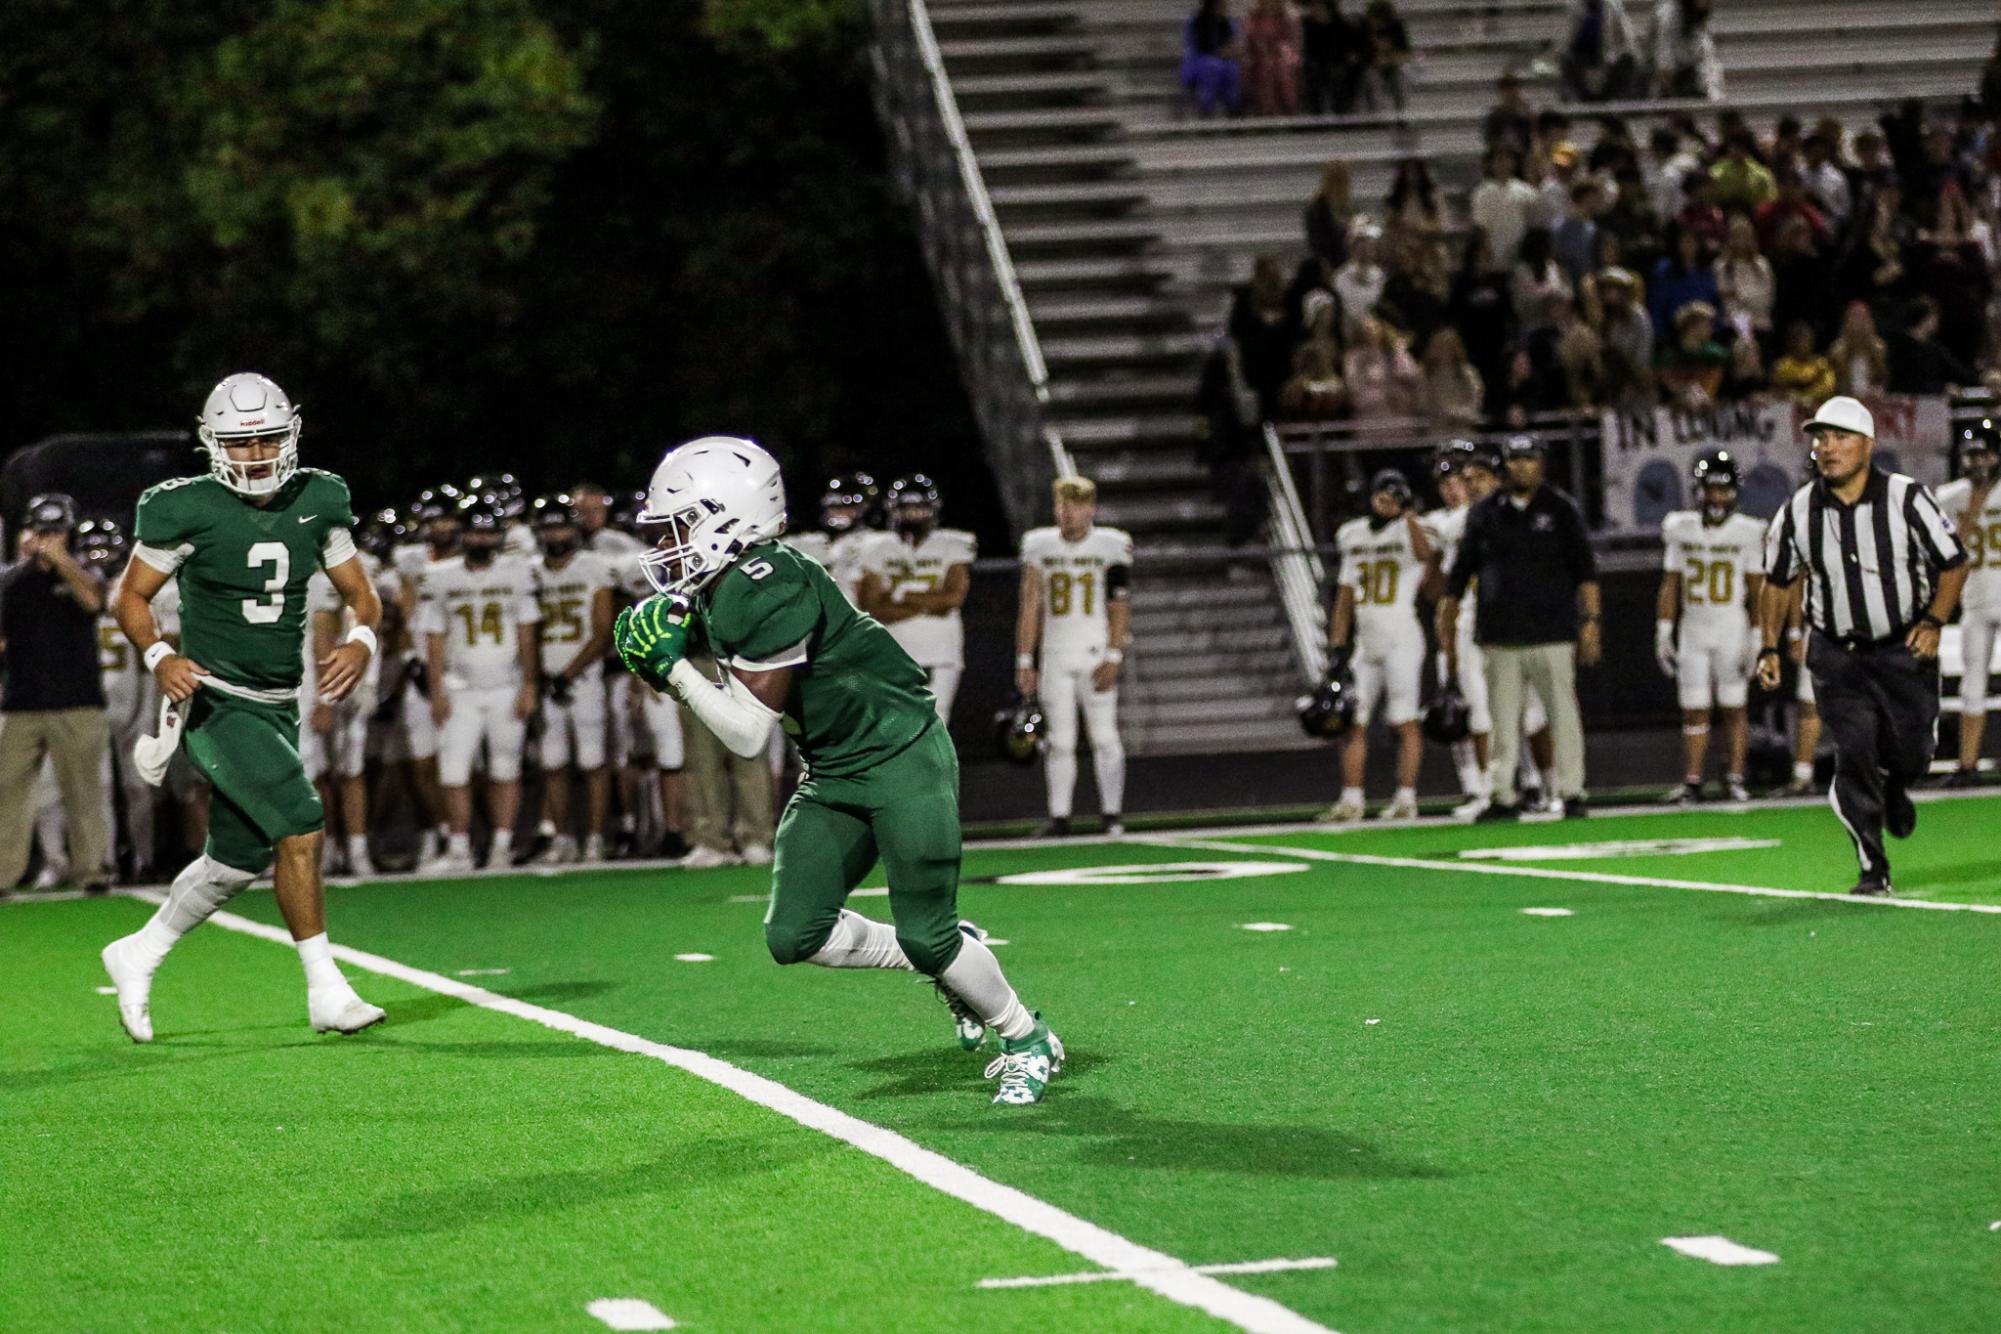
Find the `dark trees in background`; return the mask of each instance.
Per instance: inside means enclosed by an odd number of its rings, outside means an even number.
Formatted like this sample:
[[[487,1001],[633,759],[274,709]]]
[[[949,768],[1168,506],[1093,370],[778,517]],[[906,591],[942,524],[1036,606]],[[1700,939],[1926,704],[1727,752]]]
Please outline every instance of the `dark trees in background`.
[[[118,0],[98,6],[19,0],[0,7],[0,330],[13,362],[0,380],[0,449],[57,431],[184,426],[218,375],[249,366],[276,376],[306,410],[308,457],[349,474],[364,504],[389,503],[440,477],[511,466],[539,489],[590,475],[615,486],[638,486],[664,447],[694,433],[754,434],[786,459],[809,514],[818,475],[838,468],[927,469],[947,487],[952,521],[1002,535],[990,479],[904,207],[891,192],[869,94],[864,27],[851,0],[309,0]]]

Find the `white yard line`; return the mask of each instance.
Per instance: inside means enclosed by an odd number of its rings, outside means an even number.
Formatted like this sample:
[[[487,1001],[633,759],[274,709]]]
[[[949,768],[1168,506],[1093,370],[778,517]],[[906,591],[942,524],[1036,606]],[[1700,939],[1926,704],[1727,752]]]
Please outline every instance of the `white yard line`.
[[[875,1157],[928,1186],[1065,1249],[1105,1269],[1133,1275],[1131,1281],[1163,1297],[1255,1334],[1336,1334],[1325,1327],[1269,1299],[1235,1289],[1165,1253],[1153,1250],[976,1172],[887,1129],[868,1123],[703,1052],[670,1046],[349,947],[335,945],[333,955],[343,963],[627,1053],[657,1059]],[[214,926],[291,947],[290,932],[228,912],[218,912],[209,919]],[[157,905],[165,896],[154,890],[131,895]],[[994,1110],[994,1116],[1023,1115],[1019,1110]]]
[[[1135,1282],[1149,1271],[1091,1271],[1073,1274],[982,1279],[977,1286],[983,1289],[1006,1289],[1070,1285],[1112,1281]],[[1334,1268],[1338,1262],[1330,1257],[1313,1257],[1302,1259],[1279,1259],[1193,1266],[1192,1271],[1203,1274],[1257,1274]]]
[[[1865,896],[1613,873],[1537,867],[1515,864],[1374,855],[1216,839],[1195,839],[1170,837],[1130,839],[1163,848],[1261,854],[1336,863],[1638,887],[1665,888],[1767,897],[1821,900],[1862,907],[1872,906],[2001,915],[2001,904],[1966,903]]]

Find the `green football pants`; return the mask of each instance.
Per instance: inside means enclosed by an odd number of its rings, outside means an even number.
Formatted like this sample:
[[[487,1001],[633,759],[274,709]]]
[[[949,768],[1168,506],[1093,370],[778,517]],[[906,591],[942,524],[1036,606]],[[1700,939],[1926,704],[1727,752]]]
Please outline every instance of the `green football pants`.
[[[299,720],[297,707],[247,700],[205,687],[191,696],[182,745],[187,757],[212,786],[206,855],[234,869],[260,875],[272,862],[276,844],[284,838],[323,830],[324,818],[318,795],[307,777],[297,747]]]
[[[768,947],[778,964],[806,961],[825,944],[847,898],[880,858],[886,870],[892,915],[899,944],[915,968],[934,977],[950,964],[961,946],[956,899],[962,851],[958,806],[958,765],[944,726],[933,723],[905,750],[860,778],[807,777],[789,801],[777,832],[771,901],[765,922]]]

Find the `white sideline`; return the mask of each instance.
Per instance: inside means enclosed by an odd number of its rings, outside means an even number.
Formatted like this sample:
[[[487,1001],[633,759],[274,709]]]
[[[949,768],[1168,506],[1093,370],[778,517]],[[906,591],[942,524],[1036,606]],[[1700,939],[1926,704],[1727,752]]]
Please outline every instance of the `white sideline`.
[[[1111,1281],[1137,1281],[1146,1271],[1091,1271],[1061,1275],[982,1279],[976,1286],[983,1289],[1006,1289],[1070,1285]],[[1193,1272],[1205,1274],[1256,1274],[1334,1268],[1338,1262],[1330,1257],[1313,1257],[1302,1259],[1281,1259],[1192,1266]]]
[[[1787,889],[1613,873],[1555,869],[1515,864],[1374,855],[1215,839],[1166,838],[1132,838],[1128,841],[1181,850],[1190,849],[1238,853],[1254,853],[1338,863],[1640,887],[1666,888],[1767,897],[1821,900],[1858,906],[1874,906],[2001,915],[2001,904],[1948,902]]]
[[[517,1017],[612,1049],[659,1060],[865,1152],[925,1184],[1109,1270],[1132,1274],[1131,1281],[1169,1300],[1200,1311],[1252,1334],[1337,1334],[1272,1300],[1235,1289],[1167,1254],[1146,1247],[978,1173],[904,1137],[809,1098],[774,1081],[698,1051],[669,1046],[350,947],[335,945],[332,952],[339,961],[486,1009]],[[208,919],[215,926],[291,947],[290,932],[224,911]],[[166,897],[157,891],[136,891],[130,896],[157,904]]]

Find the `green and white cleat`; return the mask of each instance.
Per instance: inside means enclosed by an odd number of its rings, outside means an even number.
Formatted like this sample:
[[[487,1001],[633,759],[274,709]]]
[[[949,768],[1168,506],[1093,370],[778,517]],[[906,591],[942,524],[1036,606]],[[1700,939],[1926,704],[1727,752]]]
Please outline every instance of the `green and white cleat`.
[[[1001,1040],[1001,1055],[990,1063],[984,1074],[988,1079],[999,1077],[999,1086],[992,1100],[993,1105],[1027,1105],[1042,1101],[1049,1083],[1061,1070],[1065,1055],[1063,1043],[1041,1018],[1038,1011],[1035,1031],[1020,1041]]]
[[[948,987],[936,979],[928,979],[942,1001],[946,1004],[954,1019],[955,1033],[961,1049],[969,1052],[978,1050],[983,1045],[986,1034],[986,1026],[982,1018]],[[959,930],[971,940],[984,941],[988,934],[974,923],[961,920]]]

